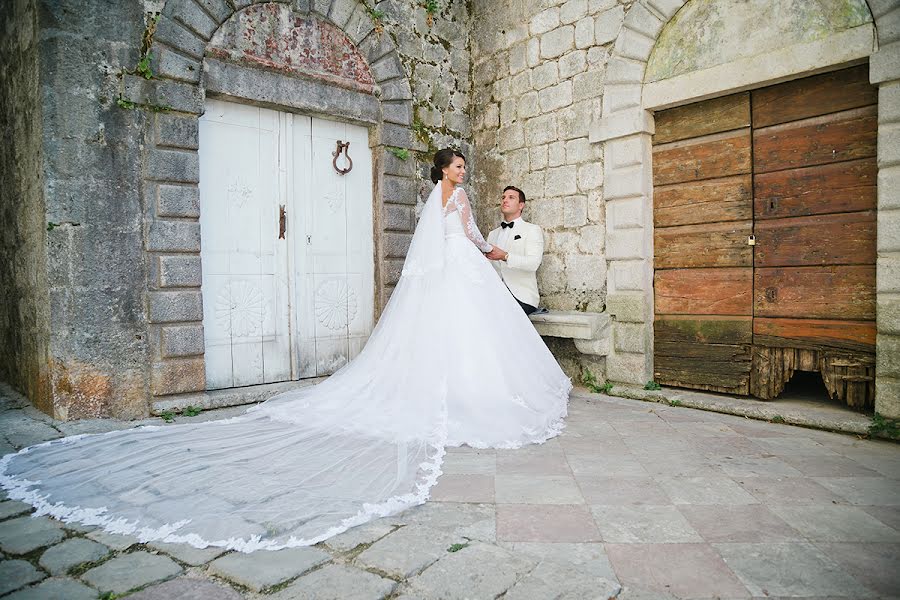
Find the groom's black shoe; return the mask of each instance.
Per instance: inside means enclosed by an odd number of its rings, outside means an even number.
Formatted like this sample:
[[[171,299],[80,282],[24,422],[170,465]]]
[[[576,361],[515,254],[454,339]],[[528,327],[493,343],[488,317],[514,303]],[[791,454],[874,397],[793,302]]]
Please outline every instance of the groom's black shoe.
[[[516,300],[521,307],[527,316],[531,314],[537,310],[537,308],[531,305],[521,302],[520,300],[516,299]]]

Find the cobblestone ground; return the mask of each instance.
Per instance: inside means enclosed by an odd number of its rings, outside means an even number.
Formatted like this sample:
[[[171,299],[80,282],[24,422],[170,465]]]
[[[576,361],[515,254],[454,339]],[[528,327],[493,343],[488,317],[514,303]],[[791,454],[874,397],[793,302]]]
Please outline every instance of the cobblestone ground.
[[[139,544],[137,540],[28,515],[31,507],[3,498],[0,504],[0,594],[5,600],[115,598],[126,596],[131,600],[334,599],[481,599],[616,598],[634,600],[673,598],[899,598],[900,590],[900,445],[694,410],[586,394],[574,394],[566,434],[543,445],[515,451],[450,450],[433,501],[399,515],[358,527],[315,547],[244,554],[166,544]],[[0,453],[68,434],[105,431],[136,425],[112,421],[55,422],[31,408],[19,396],[0,386]],[[232,416],[241,408],[208,412],[179,422]]]

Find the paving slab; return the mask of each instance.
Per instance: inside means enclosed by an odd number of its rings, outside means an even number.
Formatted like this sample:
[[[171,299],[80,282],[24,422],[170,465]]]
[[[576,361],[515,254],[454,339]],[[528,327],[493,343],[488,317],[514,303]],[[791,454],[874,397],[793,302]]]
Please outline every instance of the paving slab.
[[[679,543],[675,544],[606,544],[606,550],[622,587],[638,586],[652,591],[670,593],[679,598],[749,598],[750,594],[741,582],[729,568],[715,549],[706,544]]]
[[[207,563],[226,552],[225,549],[217,547],[198,548],[185,544],[181,544],[158,542],[154,542],[147,545],[154,549],[164,553],[178,561],[191,566],[199,566]]]
[[[123,551],[138,543],[139,539],[136,536],[110,533],[100,529],[96,529],[87,533],[87,537],[97,542],[105,545],[118,551]]]
[[[468,453],[449,453],[445,455],[441,470],[445,475],[454,474],[463,474],[494,475],[497,471],[497,457],[493,451],[483,450],[478,452]]]
[[[0,596],[23,587],[27,585],[44,579],[45,575],[28,562],[21,560],[6,560],[0,562]]]
[[[291,548],[275,551],[261,551],[250,553],[232,553],[217,559],[210,563],[209,572],[229,580],[258,592],[294,578],[331,559],[329,554],[316,548],[302,547],[300,548]]]
[[[84,538],[71,538],[47,549],[40,557],[38,564],[53,575],[63,575],[73,568],[86,563],[90,563],[98,561],[110,554],[111,549],[104,545]]]
[[[495,494],[497,503],[516,504],[563,504],[568,505],[584,503],[584,499],[578,486],[573,476],[497,475],[495,479]]]
[[[803,536],[763,505],[694,506],[686,505],[677,507],[698,533],[708,542],[770,542],[803,541]]]
[[[514,542],[596,542],[602,539],[587,505],[498,505],[497,510],[497,539],[501,541]]]
[[[343,533],[324,541],[324,545],[337,552],[347,552],[365,544],[370,544],[389,534],[398,528],[396,525],[385,520],[376,520],[353,528]]]
[[[629,505],[633,504],[658,505],[670,505],[671,501],[655,480],[650,477],[596,477],[582,476],[576,478],[580,489],[586,503],[593,505]]]
[[[686,504],[701,505],[734,504],[754,504],[759,502],[755,497],[742,488],[732,479],[725,477],[660,477],[658,483],[676,505]]]
[[[430,496],[432,501],[479,503],[494,502],[494,477],[490,475],[464,474],[447,474],[440,477],[437,484],[432,488]]]
[[[702,542],[703,539],[680,512],[673,506],[624,505],[626,506],[592,506],[591,511],[604,542],[621,543],[663,543]]]
[[[4,598],[4,600],[96,600],[98,596],[98,591],[72,579],[54,577],[43,581],[37,585],[20,590]]]
[[[371,573],[343,565],[330,564],[301,577],[283,590],[268,597],[274,600],[381,600],[391,594],[397,586],[396,582]]]
[[[81,577],[85,582],[103,592],[111,592],[117,594],[121,594],[139,587],[165,580],[182,573],[182,568],[168,557],[156,555],[141,551],[119,556],[108,561],[84,573]]]
[[[530,556],[536,561],[553,562],[573,568],[597,578],[617,581],[615,573],[610,563],[602,543],[553,543],[531,542],[504,542],[499,545],[514,553]]]
[[[6,519],[26,513],[30,513],[32,509],[31,505],[18,501],[8,500],[6,501],[0,502],[0,520]]]
[[[841,569],[875,592],[885,597],[897,596],[900,592],[900,544],[878,543],[816,543],[816,547],[829,559],[837,563]]]
[[[900,506],[900,481],[878,477],[815,477],[814,481],[841,497],[851,504],[866,506]]]
[[[0,550],[9,554],[19,555],[26,554],[34,550],[57,543],[65,537],[65,533],[57,522],[45,517],[36,517],[24,516],[0,522]]]
[[[524,575],[532,570],[537,563],[528,556],[514,554],[496,546],[478,543],[443,557],[419,575],[409,580],[410,592],[429,598],[440,598],[446,600],[463,600],[477,598],[495,598],[510,588]]]
[[[736,482],[759,501],[766,504],[793,505],[825,505],[844,501],[841,497],[827,489],[812,479],[800,477],[748,477],[739,479]]]
[[[243,596],[233,589],[212,581],[184,577],[168,581],[146,588],[135,594],[127,596],[129,600],[240,600]]]
[[[557,600],[582,600],[586,598],[614,599],[621,589],[618,583],[593,576],[575,568],[548,561],[540,564],[516,583],[504,595],[504,600],[543,600],[550,598]]]
[[[900,542],[900,532],[885,525],[858,507],[850,506],[831,505],[829,506],[774,506],[770,507],[775,514],[811,541],[818,542]]]
[[[378,541],[359,555],[354,561],[358,566],[385,574],[397,579],[404,579],[418,573],[448,553],[453,543],[465,543],[465,540],[443,531],[419,526],[405,526]]]
[[[832,595],[856,599],[873,597],[874,593],[844,571],[832,560],[810,543],[782,543],[778,544],[718,544],[714,545],[727,564],[754,596],[799,596],[803,597]]]

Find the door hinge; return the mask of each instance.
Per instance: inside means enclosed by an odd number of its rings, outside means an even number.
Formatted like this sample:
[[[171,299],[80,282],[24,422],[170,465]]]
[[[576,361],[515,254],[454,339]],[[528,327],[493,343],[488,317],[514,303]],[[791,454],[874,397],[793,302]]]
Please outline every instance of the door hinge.
[[[280,205],[279,210],[279,232],[278,239],[285,239],[286,227],[286,213],[284,205]]]

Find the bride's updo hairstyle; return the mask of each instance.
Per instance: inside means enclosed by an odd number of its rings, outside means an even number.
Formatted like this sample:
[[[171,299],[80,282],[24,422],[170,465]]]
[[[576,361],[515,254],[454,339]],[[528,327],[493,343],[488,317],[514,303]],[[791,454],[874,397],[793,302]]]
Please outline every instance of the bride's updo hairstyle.
[[[433,163],[430,174],[432,182],[437,183],[443,178],[443,169],[449,166],[457,156],[465,161],[465,156],[459,151],[449,148],[440,149],[434,156]]]

